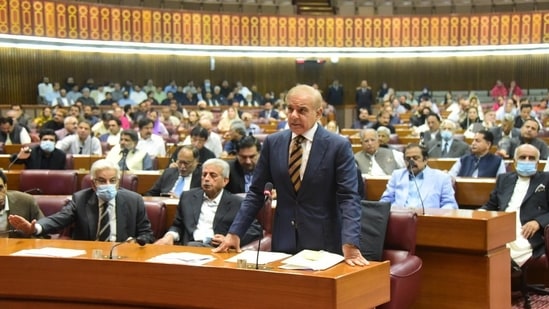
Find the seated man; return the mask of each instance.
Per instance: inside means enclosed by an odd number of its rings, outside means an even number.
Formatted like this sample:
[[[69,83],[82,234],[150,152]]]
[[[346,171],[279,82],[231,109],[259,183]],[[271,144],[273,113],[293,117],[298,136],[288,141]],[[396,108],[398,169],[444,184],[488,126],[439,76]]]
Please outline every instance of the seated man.
[[[225,157],[229,156],[236,155],[236,145],[243,137],[247,136],[246,128],[244,122],[236,120],[231,123],[230,130],[226,133],[224,137],[226,141],[224,145],[223,150],[221,157]]]
[[[489,152],[493,142],[493,135],[490,131],[482,130],[475,134],[474,138],[471,144],[471,154],[463,156],[456,161],[448,173],[454,178],[457,177],[472,177],[476,178],[481,177],[495,177],[498,175],[506,172],[506,168],[504,162],[501,157],[495,155]]]
[[[136,131],[132,130],[123,130],[120,135],[120,143],[112,148],[107,155],[106,159],[117,164],[122,171],[128,170],[132,171],[139,170],[152,170],[153,168],[152,160],[147,152],[137,149],[136,146],[138,142],[138,136]]]
[[[122,129],[122,123],[120,119],[118,118],[113,118],[109,120],[108,121],[108,132],[99,136],[99,140],[103,143],[107,143],[110,147],[112,147],[116,145],[120,142],[120,134]]]
[[[440,126],[440,130],[441,140],[439,141],[435,139],[431,141],[426,144],[426,148],[428,149],[428,153],[429,157],[434,158],[458,158],[465,155],[470,153],[469,145],[463,141],[458,139],[454,138],[454,133],[456,129],[456,124],[449,120],[443,120]]]
[[[198,161],[199,157],[199,152],[197,148],[191,145],[185,145],[180,147],[174,164],[177,166],[165,169],[162,174],[148,191],[143,194],[146,196],[167,196],[178,199],[183,191],[187,191],[191,189],[200,187],[202,170]]]
[[[58,141],[55,147],[62,150],[66,153],[74,154],[93,155],[102,155],[102,150],[100,142],[98,138],[94,137],[91,133],[91,126],[89,122],[85,121],[81,121],[78,125],[77,134],[67,136],[63,139]]]
[[[234,194],[241,193],[247,193],[251,184],[253,179],[253,175],[261,149],[260,141],[252,136],[247,136],[241,139],[237,145],[237,150],[236,159],[229,162],[230,170],[230,174],[229,181],[226,186],[225,189]]]
[[[537,137],[539,133],[540,127],[539,123],[534,119],[526,119],[520,130],[520,137],[508,140],[508,142],[504,142],[500,143],[500,147],[498,149],[498,154],[507,159],[510,155],[514,154],[515,150],[519,145],[526,144],[530,144],[536,147],[540,152],[540,160],[547,160],[549,154],[549,150],[545,142]]]
[[[489,201],[479,209],[486,210],[512,212],[516,213],[516,240],[507,244],[512,260],[520,266],[524,264],[530,257],[538,257],[545,253],[545,249],[543,235],[545,226],[549,225],[549,174],[536,171],[540,156],[539,150],[531,144],[524,144],[517,147],[514,156],[515,172],[506,173],[498,176],[494,190],[490,193]]]
[[[55,148],[56,139],[57,137],[55,133],[52,129],[42,129],[39,134],[40,140],[40,144],[32,147],[23,146],[18,154],[11,155],[10,161],[16,164],[24,164],[26,169],[64,170],[66,163],[66,155],[62,150]]]
[[[381,126],[376,130],[377,132],[379,143],[379,147],[386,148],[390,148],[389,144],[391,136],[390,130],[387,128],[383,126]]]
[[[28,144],[32,141],[28,132],[24,127],[19,125],[12,117],[6,116],[8,117],[0,117],[0,142],[1,142],[7,145],[12,144]]]
[[[120,175],[120,170],[117,164],[104,159],[100,159],[92,164],[90,172],[92,183],[92,188],[85,189],[74,193],[70,202],[60,211],[50,216],[37,220],[29,220],[18,215],[9,215],[10,224],[27,235],[42,235],[51,233],[74,224],[72,235],[72,240],[112,241],[121,242],[126,241],[129,237],[138,238],[147,243],[154,242],[154,237],[146,213],[143,199],[139,194],[119,187]]]
[[[191,145],[197,149],[199,153],[198,162],[201,164],[210,159],[216,157],[214,153],[209,149],[205,145],[208,139],[209,133],[207,129],[203,128],[199,125],[192,128],[190,133],[191,139]],[[178,147],[171,157],[170,162],[175,162],[176,162],[179,151],[182,147]],[[176,167],[171,165],[174,163],[171,163],[169,167]]]
[[[0,232],[8,232],[17,228],[8,223],[8,215],[16,215],[20,216],[26,220],[31,221],[40,219],[44,216],[33,197],[29,194],[13,190],[8,190],[7,176],[0,170]],[[10,232],[8,237],[13,237],[22,236],[16,233]]]
[[[158,240],[155,244],[167,244],[171,245],[178,241],[183,245],[216,247],[222,243],[239,209],[243,198],[232,194],[224,189],[229,177],[229,166],[226,161],[219,159],[210,159],[203,164],[202,171],[201,188],[196,188],[182,194],[177,210],[176,218],[164,237]],[[258,223],[254,222],[241,240],[241,244],[244,245],[260,237],[262,230]]]
[[[410,144],[405,148],[404,157],[407,168],[399,169],[394,171],[380,200],[382,202],[389,202],[394,207],[419,208],[435,208],[456,209],[458,208],[450,176],[442,171],[431,168],[427,166],[428,157],[426,149],[416,144]]]
[[[395,169],[405,168],[405,164],[402,153],[396,150],[385,148],[380,148],[379,141],[379,137],[377,131],[373,129],[365,129],[360,132],[360,137],[362,144],[363,150],[355,154],[355,159],[362,174],[366,174],[370,176],[380,176],[391,175]]]
[[[154,121],[146,117],[142,117],[138,122],[139,132],[139,141],[137,147],[139,149],[147,152],[151,157],[162,156],[166,156],[165,141],[161,136],[153,134]]]

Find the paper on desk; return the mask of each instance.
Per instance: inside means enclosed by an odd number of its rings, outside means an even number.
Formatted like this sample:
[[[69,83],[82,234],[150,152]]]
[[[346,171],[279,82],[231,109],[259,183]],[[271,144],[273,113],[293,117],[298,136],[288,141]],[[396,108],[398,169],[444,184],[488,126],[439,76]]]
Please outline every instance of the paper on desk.
[[[216,259],[210,255],[205,255],[187,252],[171,252],[173,253],[168,253],[156,256],[146,261],[150,262],[171,264],[192,265],[202,265]]]
[[[26,256],[45,257],[43,256],[50,257],[62,257],[67,258],[74,257],[85,254],[87,252],[84,250],[68,249],[48,247],[37,249],[26,249],[15,252],[10,255],[17,256]]]
[[[239,259],[243,259],[250,263],[255,263],[256,259],[258,264],[265,264],[269,263],[289,257],[290,255],[285,253],[260,251],[258,260],[257,257],[257,251],[253,250],[248,250],[246,251],[242,251],[241,253],[226,260],[226,262],[231,262],[236,263]]]
[[[281,262],[284,264],[279,268],[286,269],[291,269],[320,270],[324,270],[329,268],[339,263],[344,260],[343,256],[325,251],[303,250],[295,255]]]

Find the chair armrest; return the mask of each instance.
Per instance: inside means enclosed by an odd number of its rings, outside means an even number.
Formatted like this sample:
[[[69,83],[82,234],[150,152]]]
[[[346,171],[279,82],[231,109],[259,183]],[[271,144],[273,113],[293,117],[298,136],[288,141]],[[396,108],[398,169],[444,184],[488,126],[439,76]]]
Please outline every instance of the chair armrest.
[[[391,262],[390,271],[391,276],[400,277],[407,277],[412,276],[421,270],[422,266],[422,261],[419,257],[414,255],[411,255],[395,264]]]
[[[271,247],[272,235],[269,234],[264,236],[261,240],[260,245],[260,251],[271,251]],[[241,246],[241,250],[258,250],[259,240],[255,240],[246,245],[242,247]]]

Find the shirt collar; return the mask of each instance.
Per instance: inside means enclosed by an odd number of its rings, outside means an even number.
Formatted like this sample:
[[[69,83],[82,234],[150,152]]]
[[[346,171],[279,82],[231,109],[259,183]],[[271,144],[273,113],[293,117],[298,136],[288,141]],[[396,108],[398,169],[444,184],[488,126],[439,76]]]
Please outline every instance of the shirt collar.
[[[219,205],[221,198],[223,194],[224,190],[222,189],[215,198],[211,199],[206,195],[206,193],[203,194],[204,200],[214,203],[215,205]]]
[[[318,123],[316,121],[314,125],[311,129],[310,129],[302,134],[300,135],[302,136],[307,140],[311,142],[312,142],[315,134],[318,127]],[[292,132],[292,140],[298,135]]]

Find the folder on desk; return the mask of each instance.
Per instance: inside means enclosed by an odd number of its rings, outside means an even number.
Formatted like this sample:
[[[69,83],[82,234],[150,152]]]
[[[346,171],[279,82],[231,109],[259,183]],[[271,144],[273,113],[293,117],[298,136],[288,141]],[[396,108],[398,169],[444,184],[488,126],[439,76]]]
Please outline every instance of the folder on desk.
[[[324,270],[332,267],[344,260],[343,256],[325,251],[303,250],[295,255],[289,258],[282,261],[283,265],[279,267],[283,269],[306,270]]]

